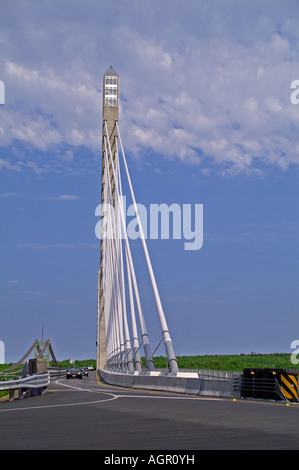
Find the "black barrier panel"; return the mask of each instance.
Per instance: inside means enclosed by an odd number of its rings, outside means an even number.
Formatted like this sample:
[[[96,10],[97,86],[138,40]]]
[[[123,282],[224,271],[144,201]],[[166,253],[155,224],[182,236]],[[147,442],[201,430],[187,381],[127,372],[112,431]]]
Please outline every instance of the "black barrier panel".
[[[246,398],[253,398],[253,373],[254,375],[253,369],[247,368],[245,368],[241,377],[241,397]]]
[[[243,370],[241,392],[241,396],[245,398],[263,398],[264,388],[265,387],[264,380],[264,374],[263,369],[257,368],[247,368]]]
[[[264,369],[264,384],[263,397],[264,399],[275,400],[280,400],[281,398],[277,390],[277,371],[274,369]]]
[[[241,397],[245,398],[249,398],[275,400],[281,400],[298,401],[298,380],[299,370],[278,369],[264,368],[265,369],[255,368],[245,368],[241,377]]]
[[[256,398],[263,398],[264,392],[264,385],[265,387],[264,380],[264,373],[263,369],[255,368],[257,369],[253,369],[253,375],[252,373],[253,381],[253,397]]]

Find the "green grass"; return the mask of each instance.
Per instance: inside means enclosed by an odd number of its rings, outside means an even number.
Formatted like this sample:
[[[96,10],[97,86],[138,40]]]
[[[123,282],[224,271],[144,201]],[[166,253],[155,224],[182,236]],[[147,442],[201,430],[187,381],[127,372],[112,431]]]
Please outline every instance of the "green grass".
[[[245,368],[279,368],[286,369],[291,368],[293,369],[298,367],[290,362],[291,357],[289,353],[278,353],[266,354],[252,353],[250,354],[228,355],[208,355],[186,356],[177,356],[179,369],[208,369],[234,371],[241,371]],[[96,369],[96,362],[93,358],[88,360],[76,360],[75,366],[80,367],[92,365],[95,371]],[[167,368],[165,356],[158,356],[153,358],[154,362],[156,368]],[[60,367],[70,367],[69,360],[59,362]],[[146,361],[142,358],[144,366]]]
[[[59,366],[63,368],[75,368],[82,367],[93,366],[93,370],[96,370],[96,361],[95,359],[79,360],[75,360],[75,364],[70,364],[70,360],[68,359],[62,361],[58,361]]]
[[[208,355],[186,356],[177,356],[179,369],[208,369],[234,371],[241,371],[245,368],[297,368],[297,366],[291,363],[291,357],[289,353],[278,353],[266,354],[253,353],[249,354],[229,355]],[[93,358],[86,360],[76,360],[75,367],[81,367],[91,365],[96,369],[96,362]],[[156,369],[157,368],[166,368],[166,360],[165,356],[157,356],[153,358]],[[60,367],[71,367],[69,360],[59,361]],[[146,361],[142,358],[144,366]]]
[[[0,364],[0,373],[3,370],[5,370],[9,368],[12,364]],[[0,399],[8,394],[8,391],[0,391]]]
[[[238,355],[209,355],[187,356],[179,356],[177,357],[179,369],[207,369],[233,371],[241,371],[245,368],[297,368],[296,365],[292,364],[290,359],[291,357],[289,353],[282,353],[262,354],[252,353],[249,355],[242,354]],[[154,358],[155,367],[160,368],[166,367],[166,361],[164,356]]]
[[[0,364],[0,372],[3,370],[5,370],[12,366],[13,364],[14,363],[11,363],[7,364]]]

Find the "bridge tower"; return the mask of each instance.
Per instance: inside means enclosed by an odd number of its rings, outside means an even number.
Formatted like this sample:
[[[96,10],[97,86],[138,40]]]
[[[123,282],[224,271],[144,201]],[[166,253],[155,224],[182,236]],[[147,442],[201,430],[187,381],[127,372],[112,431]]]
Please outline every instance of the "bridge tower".
[[[103,76],[103,114],[102,137],[101,211],[101,215],[100,242],[100,268],[98,272],[97,315],[97,369],[116,368],[120,370],[141,371],[142,365],[139,349],[143,346],[147,371],[154,371],[154,364],[145,319],[142,310],[128,236],[125,224],[121,175],[119,161],[119,147],[135,213],[139,228],[144,255],[156,303],[161,329],[162,337],[164,341],[170,372],[177,372],[178,368],[168,328],[149,255],[127,164],[118,125],[119,85],[119,77],[116,71],[111,66]],[[127,314],[127,306],[125,290],[125,272],[129,294],[133,346],[131,342]],[[138,339],[138,329],[136,320],[134,303],[137,308],[141,343]]]
[[[119,74],[110,66],[103,78],[103,105],[102,134],[102,168],[101,205],[104,201],[104,182],[105,160],[104,155],[105,149],[104,144],[105,138],[109,141],[113,158],[114,169],[116,165],[118,142],[117,143],[118,134],[116,124],[118,120],[119,104]],[[106,327],[105,322],[104,301],[103,278],[103,258],[102,254],[103,248],[103,238],[101,235],[101,242],[100,247],[101,255],[100,268],[98,274],[98,307],[97,344],[97,369],[104,369],[107,365]],[[109,170],[113,199],[115,205],[115,185],[112,167]],[[107,126],[104,125],[106,121]],[[106,131],[108,131],[108,136]]]
[[[35,345],[35,354],[34,356],[35,358],[46,359],[47,365],[48,366],[49,366],[50,350],[49,341],[44,341],[43,339],[40,341],[36,340]]]

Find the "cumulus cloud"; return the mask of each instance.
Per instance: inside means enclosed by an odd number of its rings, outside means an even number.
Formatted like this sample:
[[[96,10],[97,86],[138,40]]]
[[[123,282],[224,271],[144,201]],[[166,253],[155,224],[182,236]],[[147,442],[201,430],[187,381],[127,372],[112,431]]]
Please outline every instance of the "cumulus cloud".
[[[13,0],[3,10],[3,28],[0,38],[3,54],[1,73],[6,86],[6,105],[1,109],[0,120],[1,147],[24,146],[38,151],[38,158],[30,163],[19,157],[0,158],[0,168],[17,172],[30,167],[36,172],[46,171],[54,165],[73,164],[76,150],[85,148],[97,155],[100,151],[101,131],[102,75],[111,64],[120,73],[120,127],[125,148],[131,155],[143,159],[148,149],[167,159],[176,159],[190,165],[196,165],[203,174],[209,174],[212,168],[219,169],[223,174],[248,173],[261,173],[268,165],[285,171],[292,165],[299,165],[299,143],[296,130],[299,119],[299,109],[290,102],[290,84],[297,76],[299,34],[296,26],[294,10],[299,9],[292,1],[253,1],[245,5],[241,0],[203,2],[199,0],[188,0],[188,3],[177,0],[133,2],[126,0],[114,3],[112,12],[110,2],[92,3],[85,9],[81,0],[65,0],[63,5],[57,0],[36,2],[24,1],[18,10]]]

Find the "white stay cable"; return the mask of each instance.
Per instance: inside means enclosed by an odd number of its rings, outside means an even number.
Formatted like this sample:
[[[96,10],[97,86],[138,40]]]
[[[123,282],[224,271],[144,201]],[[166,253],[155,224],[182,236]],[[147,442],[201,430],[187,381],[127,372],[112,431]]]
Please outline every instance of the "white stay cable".
[[[131,318],[132,333],[133,337],[132,339],[133,341],[133,347],[135,358],[134,356],[135,362],[135,366],[136,370],[140,370],[142,369],[142,365],[139,350],[139,344],[138,337],[136,320],[135,315],[134,300],[132,288],[132,284],[131,275],[127,253],[126,254],[127,277],[128,282],[129,300],[130,304]]]
[[[110,145],[108,138],[107,140],[109,149],[109,153],[112,165],[111,166],[115,183],[116,197],[118,198],[120,211],[121,220],[125,243],[126,252],[129,260],[129,264],[131,271],[132,278],[137,307],[138,309],[140,326],[142,334],[144,350],[148,369],[153,371],[153,362],[151,357],[151,353],[150,346],[146,329],[145,322],[142,312],[135,274],[133,267],[133,263],[130,249],[126,230],[122,205],[120,201],[120,197],[119,190],[115,173]],[[104,122],[107,136],[108,135],[107,124],[105,120]]]
[[[125,306],[124,283],[122,257],[122,240],[120,230],[119,219],[121,216],[122,205],[117,184],[116,182],[115,189],[116,196],[115,201],[114,221],[116,230],[113,234],[114,239],[111,243],[115,243],[114,249],[112,251],[117,257],[120,253],[120,264],[118,261],[116,270],[110,277],[110,286],[112,283],[112,279],[117,278],[120,282],[113,285],[114,300],[118,307],[119,313],[117,321],[116,320],[116,315],[114,314],[112,321],[116,321],[121,334],[119,337],[119,331],[116,331],[114,337],[117,336],[120,338],[121,346],[121,352],[126,348],[126,356],[128,360],[128,364],[129,370],[133,371],[134,369],[132,359],[131,345],[127,320]],[[113,207],[111,197],[112,199],[111,181],[110,183],[111,177],[108,177],[107,185],[109,188],[111,207]],[[120,311],[123,304],[124,310],[123,321],[119,320],[121,313]],[[124,328],[125,336],[125,348],[122,340],[122,327]],[[106,169],[108,166],[107,150],[104,154]],[[116,178],[113,166],[114,177],[116,181]],[[105,140],[105,150],[106,148],[106,138]],[[111,223],[111,219],[109,219],[109,223]],[[108,145],[109,147],[109,140]]]
[[[104,182],[105,186],[104,191],[104,200],[107,222],[106,233],[106,237],[104,237],[104,254],[105,268],[103,265],[103,277],[105,282],[104,289],[105,315],[107,319],[107,345],[109,352],[119,350],[121,346],[120,322],[119,317],[120,314],[117,302],[117,287],[115,275],[117,261],[116,240],[115,233],[116,235],[115,216],[113,209],[113,201],[109,173],[109,169],[107,157],[107,149],[105,145],[104,159],[105,158]]]
[[[131,323],[132,331],[133,339],[132,337],[133,345],[133,349],[135,357],[134,356],[136,370],[142,370],[142,364],[139,351],[139,345],[136,320],[135,314],[134,301],[132,286],[131,271],[128,258],[127,250],[125,246],[125,256],[126,260],[127,276],[129,296],[129,300],[131,316]],[[121,196],[123,196],[121,179],[120,175],[119,166],[119,160],[117,155],[117,167],[119,180],[118,178],[118,191]],[[124,274],[123,267],[123,258],[121,258],[122,266],[122,278]],[[124,279],[122,279],[123,285],[124,289]],[[125,329],[129,326],[126,324]],[[129,359],[133,356],[130,354]],[[125,319],[126,321],[126,314]]]
[[[177,372],[178,370],[177,361],[174,352],[170,335],[161,302],[160,297],[155,278],[144,235],[144,234],[134,193],[128,168],[123,147],[121,138],[119,130],[118,122],[116,121],[117,128],[119,141],[121,147],[122,155],[126,173],[131,195],[134,207],[136,217],[139,227],[140,236],[147,265],[151,282],[156,303],[161,327],[169,362],[169,367],[171,372]]]
[[[123,253],[122,244],[121,229],[120,210],[118,206],[119,201],[117,197],[115,204],[118,210],[116,211],[117,215],[117,223],[118,231],[117,229],[118,237],[118,247],[120,256],[119,271],[120,282],[121,290],[121,294],[123,313],[124,332],[125,342],[125,347],[126,357],[125,362],[127,362],[129,371],[133,371],[134,367],[132,357],[131,344],[128,324],[127,317],[126,304],[125,287],[124,272]],[[118,183],[120,190],[120,195],[122,196],[120,181],[118,155],[117,153],[116,164],[116,172],[119,178]]]
[[[119,366],[121,361],[121,356],[124,350],[122,307],[120,292],[119,271],[119,238],[116,211],[113,207],[112,191],[110,177],[107,176],[106,181],[109,196],[107,199],[108,219],[107,228],[107,250],[110,261],[109,266],[107,263],[107,270],[106,275],[110,277],[107,283],[110,288],[107,302],[106,311],[113,326],[115,343],[113,349],[119,351],[118,356]],[[109,170],[107,155],[107,151],[106,140],[105,141],[105,150],[104,154],[105,162],[105,168]],[[112,320],[110,317],[112,314]]]

